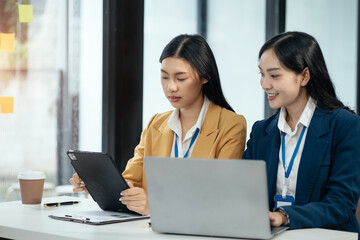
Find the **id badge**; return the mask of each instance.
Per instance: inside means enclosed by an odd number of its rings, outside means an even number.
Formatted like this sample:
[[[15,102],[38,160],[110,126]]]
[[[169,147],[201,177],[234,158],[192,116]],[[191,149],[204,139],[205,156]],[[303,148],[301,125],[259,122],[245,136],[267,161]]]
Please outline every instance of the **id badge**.
[[[282,195],[275,195],[274,199],[275,203],[275,205],[274,209],[276,209],[282,206],[293,206],[294,204],[294,197],[290,195],[286,195],[285,199],[284,197],[283,199]]]

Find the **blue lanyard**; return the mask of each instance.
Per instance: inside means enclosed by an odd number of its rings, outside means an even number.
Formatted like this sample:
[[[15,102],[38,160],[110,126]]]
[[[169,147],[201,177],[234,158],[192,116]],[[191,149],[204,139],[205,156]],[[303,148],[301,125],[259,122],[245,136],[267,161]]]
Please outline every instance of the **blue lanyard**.
[[[287,134],[283,132],[282,135],[282,161],[284,169],[285,174],[285,178],[288,178],[291,172],[293,166],[294,160],[298,151],[299,147],[303,137],[306,127],[307,126],[304,126],[301,133],[294,151],[290,161],[290,163],[287,170],[285,168],[285,136]]]
[[[185,155],[184,154],[184,158],[187,158],[189,151],[191,147],[195,141],[199,133],[199,128],[197,128],[192,138],[188,149]],[[175,144],[175,157],[178,158],[178,149],[177,142],[178,136],[179,135],[175,134],[176,135]]]

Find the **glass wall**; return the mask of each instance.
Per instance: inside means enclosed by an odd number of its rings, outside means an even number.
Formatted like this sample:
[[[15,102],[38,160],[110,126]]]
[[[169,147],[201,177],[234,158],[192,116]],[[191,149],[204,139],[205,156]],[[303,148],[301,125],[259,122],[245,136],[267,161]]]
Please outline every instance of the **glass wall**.
[[[230,104],[238,114],[244,115],[247,121],[247,134],[249,136],[253,122],[264,118],[264,92],[260,85],[260,80],[257,55],[260,48],[265,40],[265,0],[258,1],[246,0],[241,1],[235,0],[229,0],[225,1],[219,0],[208,0],[208,41],[213,50],[217,61],[223,88],[224,94]]]
[[[80,25],[81,27],[79,43],[80,47],[79,62],[79,149],[90,151],[101,151],[102,145],[102,90],[103,68],[102,69],[103,60],[103,1],[95,0],[83,0],[81,3]]]
[[[28,2],[27,6],[31,6],[24,15],[34,15],[28,22],[20,22],[20,15],[18,1],[5,0],[0,2],[1,19],[0,29],[1,33],[14,34],[14,48],[7,51],[0,51],[0,97],[7,96],[13,97],[13,108],[10,113],[0,114],[0,150],[1,154],[0,167],[0,201],[4,200],[7,189],[13,183],[17,183],[17,175],[19,171],[28,170],[41,170],[45,172],[49,183],[55,183],[57,170],[57,136],[58,132],[57,125],[58,111],[60,102],[59,95],[65,71],[62,60],[66,47],[66,37],[59,26],[57,19],[62,19],[65,12],[61,11],[67,8],[63,1],[51,3],[39,0]],[[4,41],[0,41],[3,48]]]
[[[75,149],[82,148],[88,150],[101,150],[102,62],[102,2],[95,0],[86,1],[76,0],[60,1],[38,0],[25,1],[3,0],[0,4],[0,124],[0,150],[1,154],[0,163],[0,201],[20,199],[16,184],[18,171],[39,170],[46,172],[46,186],[50,191],[43,193],[52,195],[56,194],[55,187],[58,183],[66,184],[73,171],[65,154],[66,150],[71,148]]]
[[[314,1],[310,0],[304,0],[300,1],[294,0],[287,0],[286,9],[286,31],[304,31],[314,36],[319,43],[324,55],[330,75],[333,81],[338,96],[344,103],[356,111],[357,61],[357,21],[358,0],[318,0]]]

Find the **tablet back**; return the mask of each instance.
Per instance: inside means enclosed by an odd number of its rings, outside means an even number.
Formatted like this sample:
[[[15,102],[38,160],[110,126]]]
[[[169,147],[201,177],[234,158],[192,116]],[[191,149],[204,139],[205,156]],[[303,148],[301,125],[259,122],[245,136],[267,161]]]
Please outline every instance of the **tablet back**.
[[[119,201],[121,191],[127,189],[128,187],[116,165],[109,155],[103,153],[69,150],[67,153],[72,165],[79,176],[84,181],[85,185],[92,197],[103,210],[116,211],[134,213]]]
[[[268,214],[269,209],[268,202],[266,171],[266,165],[264,161],[246,160],[200,159],[183,159],[152,157],[145,157],[145,169],[152,229],[158,232],[198,235],[205,235],[227,237],[266,239],[273,237]]]

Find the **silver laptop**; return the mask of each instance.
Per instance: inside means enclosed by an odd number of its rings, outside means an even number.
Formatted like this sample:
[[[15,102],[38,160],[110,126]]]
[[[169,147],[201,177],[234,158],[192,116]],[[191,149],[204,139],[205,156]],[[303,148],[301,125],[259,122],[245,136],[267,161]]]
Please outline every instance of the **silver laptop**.
[[[157,232],[196,235],[244,238],[268,239],[288,228],[282,227],[271,230],[268,213],[269,209],[267,187],[266,166],[265,161],[243,160],[197,159],[188,159],[153,157],[145,157],[145,170],[152,229]]]

